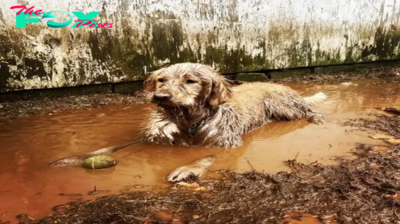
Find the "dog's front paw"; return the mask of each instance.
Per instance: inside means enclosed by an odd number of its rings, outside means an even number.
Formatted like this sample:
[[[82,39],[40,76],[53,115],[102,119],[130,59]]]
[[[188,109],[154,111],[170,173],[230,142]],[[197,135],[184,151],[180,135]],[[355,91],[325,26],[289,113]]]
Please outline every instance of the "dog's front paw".
[[[215,160],[215,156],[208,156],[195,161],[187,165],[179,167],[167,176],[167,180],[170,182],[193,182],[195,181],[206,172],[206,169],[211,165],[212,165]]]
[[[315,114],[308,119],[310,123],[317,124],[317,125],[321,125],[326,123],[324,114],[318,113]]]
[[[195,181],[201,176],[205,173],[205,168],[204,168],[200,166],[181,166],[168,175],[167,180],[170,182],[193,182]]]

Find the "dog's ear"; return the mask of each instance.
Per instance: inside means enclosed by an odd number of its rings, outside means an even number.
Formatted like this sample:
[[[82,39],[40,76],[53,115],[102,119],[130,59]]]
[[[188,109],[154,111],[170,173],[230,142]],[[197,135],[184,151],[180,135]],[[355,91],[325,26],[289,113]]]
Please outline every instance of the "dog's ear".
[[[153,92],[155,90],[156,84],[156,78],[163,70],[162,68],[151,73],[149,77],[144,81],[144,92],[148,92],[146,93]]]
[[[212,79],[211,88],[211,92],[208,100],[208,104],[213,107],[216,107],[230,100],[232,96],[231,86],[228,82],[224,77],[216,77]]]

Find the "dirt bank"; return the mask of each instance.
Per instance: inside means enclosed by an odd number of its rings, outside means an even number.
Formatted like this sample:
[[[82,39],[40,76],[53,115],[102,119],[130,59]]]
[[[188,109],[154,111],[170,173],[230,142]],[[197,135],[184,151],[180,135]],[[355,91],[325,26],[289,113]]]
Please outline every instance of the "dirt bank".
[[[284,220],[287,212],[316,215],[318,219],[327,223],[333,220],[337,223],[399,223],[400,217],[400,202],[397,194],[400,190],[400,177],[398,171],[400,167],[400,145],[388,144],[382,141],[382,145],[376,146],[358,144],[352,153],[358,156],[355,160],[336,159],[341,163],[337,166],[320,166],[317,161],[311,164],[303,164],[296,162],[295,158],[284,162],[293,172],[281,172],[271,175],[256,171],[239,174],[228,171],[214,171],[222,174],[224,178],[214,179],[207,178],[199,182],[200,187],[189,188],[176,185],[164,190],[157,191],[127,192],[120,195],[104,196],[92,201],[82,202],[76,202],[53,208],[55,213],[42,219],[36,220],[24,215],[19,216],[21,223],[102,223],[113,224],[136,223],[291,223]],[[394,136],[400,137],[400,116],[379,115],[376,119],[363,119],[351,120],[344,125],[379,131]],[[302,219],[301,215],[293,217],[294,221]]]
[[[18,118],[27,117],[44,114],[52,115],[53,114],[62,111],[69,110],[88,109],[114,105],[119,105],[123,104],[128,106],[144,102],[144,96],[139,92],[130,94],[106,93],[102,93],[82,95],[77,95],[57,97],[47,97],[36,99],[24,100],[20,100],[12,102],[6,102],[0,103],[0,122],[9,122]]]
[[[387,66],[367,67],[359,66],[355,68],[348,66],[340,66],[336,67],[317,68],[313,73],[305,75],[298,75],[285,78],[281,79],[273,80],[274,82],[285,83],[291,83],[314,84],[322,85],[327,84],[334,84],[359,80],[366,79],[383,79],[388,82],[400,82],[400,66]]]

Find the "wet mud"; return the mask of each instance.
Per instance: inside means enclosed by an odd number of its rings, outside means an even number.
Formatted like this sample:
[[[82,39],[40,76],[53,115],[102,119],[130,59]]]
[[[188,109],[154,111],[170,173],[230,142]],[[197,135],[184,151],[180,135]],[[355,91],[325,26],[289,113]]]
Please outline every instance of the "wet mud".
[[[399,199],[395,197],[400,188],[397,172],[400,164],[397,158],[400,154],[400,146],[389,145],[389,151],[382,154],[371,153],[372,147],[361,144],[352,151],[359,157],[354,160],[342,160],[338,166],[323,166],[319,164],[302,164],[313,171],[281,172],[274,174],[269,174],[253,171],[240,174],[229,171],[218,171],[224,175],[223,179],[214,180],[210,179],[201,182],[202,190],[189,190],[172,187],[162,192],[135,192],[101,197],[93,201],[68,204],[52,215],[36,221],[24,216],[22,223],[196,223],[333,223],[397,223],[400,206]],[[290,214],[286,211],[297,211]],[[378,169],[375,165],[382,165]]]
[[[0,203],[0,220],[24,223],[230,223],[328,223],[396,223],[399,205],[395,195],[400,189],[397,174],[400,164],[397,160],[400,153],[399,145],[370,137],[371,133],[386,133],[395,138],[399,138],[399,117],[374,108],[400,104],[400,85],[395,82],[388,82],[382,79],[352,81],[355,85],[343,85],[339,83],[321,85],[313,84],[285,83],[306,96],[322,90],[330,99],[317,109],[327,115],[325,125],[310,124],[306,121],[274,122],[243,136],[244,146],[233,149],[225,150],[147,145],[134,145],[111,155],[118,163],[116,167],[104,170],[86,170],[80,167],[68,167],[52,168],[47,165],[57,159],[76,154],[80,154],[131,140],[138,132],[138,124],[144,120],[152,106],[147,104],[121,103],[97,108],[88,107],[26,117],[2,123],[0,127],[0,142],[2,153],[0,160],[0,178],[4,184],[0,188],[0,198],[8,203]],[[194,187],[170,184],[164,179],[170,172],[191,161],[211,154],[217,157],[210,170]]]

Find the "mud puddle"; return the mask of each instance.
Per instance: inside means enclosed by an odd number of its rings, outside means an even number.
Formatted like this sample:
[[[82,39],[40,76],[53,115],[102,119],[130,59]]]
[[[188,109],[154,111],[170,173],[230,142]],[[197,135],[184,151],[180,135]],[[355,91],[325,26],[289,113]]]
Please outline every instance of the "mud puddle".
[[[90,171],[77,167],[68,167],[54,168],[48,167],[49,163],[66,156],[88,152],[101,148],[122,143],[129,140],[138,133],[139,124],[147,115],[151,106],[147,105],[123,106],[115,106],[98,109],[65,111],[53,114],[20,119],[15,122],[0,124],[0,144],[2,152],[0,159],[0,179],[3,183],[0,187],[0,199],[8,203],[0,203],[0,219],[4,221],[15,221],[15,215],[23,213],[35,219],[50,213],[53,206],[73,200],[95,199],[98,195],[87,195],[95,187],[99,190],[110,190],[99,195],[113,194],[123,191],[141,190],[141,186],[165,187],[170,185],[163,180],[167,174],[179,166],[207,155],[215,154],[217,158],[211,169],[227,169],[239,172],[251,171],[249,164],[257,170],[271,173],[290,170],[281,162],[296,158],[298,162],[307,163],[317,161],[322,164],[334,164],[332,158],[336,156],[352,157],[348,152],[354,147],[356,142],[370,143],[379,142],[368,137],[368,133],[352,128],[341,126],[340,123],[352,118],[365,117],[377,107],[400,104],[399,86],[395,83],[386,83],[381,80],[362,80],[353,82],[359,85],[334,85],[312,86],[292,84],[288,85],[301,92],[305,96],[321,91],[329,97],[328,101],[317,109],[327,115],[327,123],[323,125],[313,125],[303,121],[281,122],[271,123],[244,136],[244,145],[238,148],[226,150],[178,147],[139,145],[135,145],[111,155],[118,161],[118,165],[112,169],[99,171]]]

